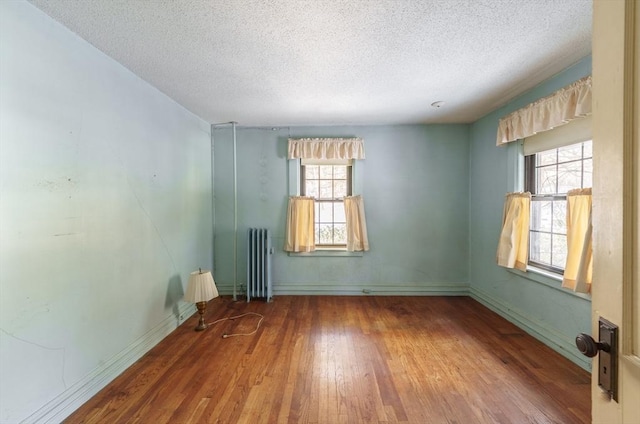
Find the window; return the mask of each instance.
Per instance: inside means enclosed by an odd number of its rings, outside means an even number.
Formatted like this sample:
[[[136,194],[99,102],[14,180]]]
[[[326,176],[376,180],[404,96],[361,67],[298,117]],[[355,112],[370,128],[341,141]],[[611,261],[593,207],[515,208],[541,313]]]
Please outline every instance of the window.
[[[591,187],[592,183],[592,141],[588,140],[570,145],[537,152],[525,156],[525,191],[532,192],[531,203],[529,248],[529,264],[555,273],[562,274],[564,270],[567,252],[566,229],[566,194],[571,189]]]
[[[315,197],[315,218],[314,227],[316,246],[322,248],[346,248],[347,237],[345,212],[343,198],[352,194],[352,166],[351,161],[344,161],[340,163],[315,160],[302,160],[300,173],[301,179],[301,195]]]

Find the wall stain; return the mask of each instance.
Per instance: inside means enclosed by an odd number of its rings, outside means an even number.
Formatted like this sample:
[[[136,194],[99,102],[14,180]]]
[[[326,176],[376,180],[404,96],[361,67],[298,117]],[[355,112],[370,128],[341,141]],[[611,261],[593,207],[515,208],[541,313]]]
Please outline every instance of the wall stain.
[[[42,181],[35,183],[35,186],[39,188],[44,189],[50,192],[53,192],[68,188],[74,189],[76,187],[77,183],[68,177],[62,177],[59,181],[46,179]]]

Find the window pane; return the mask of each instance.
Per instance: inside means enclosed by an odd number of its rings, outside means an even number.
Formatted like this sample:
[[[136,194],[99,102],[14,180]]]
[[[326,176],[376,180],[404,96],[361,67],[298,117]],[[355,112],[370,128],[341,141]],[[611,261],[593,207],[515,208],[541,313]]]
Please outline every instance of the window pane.
[[[564,269],[566,263],[567,251],[566,236],[562,235],[554,234],[552,241],[553,242],[552,246],[553,252],[551,260],[551,265],[558,268]]]
[[[334,227],[334,244],[346,244],[346,224],[335,224]]]
[[[351,167],[343,165],[304,165],[301,169],[304,173],[304,195],[316,198],[314,232],[316,244],[320,246],[325,245],[346,245],[346,218],[342,198],[350,194],[352,190],[349,186]]]
[[[317,165],[306,165],[305,168],[305,178],[310,179],[318,179],[319,175],[319,166]]]
[[[334,176],[333,174],[334,179],[346,179],[347,177],[347,166],[334,166]]]
[[[538,166],[554,164],[556,163],[557,155],[555,148],[554,150],[544,151],[536,154],[536,165]]]
[[[573,162],[561,164],[558,165],[558,193],[566,193],[572,189],[581,188],[581,182],[582,178],[581,173],[582,169],[582,165],[580,161],[576,162]]]
[[[333,203],[329,202],[320,202],[319,205],[319,216],[316,217],[316,220],[321,223],[331,223],[333,220]]]
[[[545,231],[550,232],[552,228],[552,201],[531,201],[531,210],[530,227],[532,230]]]
[[[551,235],[545,233],[531,232],[530,249],[530,259],[536,262],[547,264],[551,264]]]
[[[347,185],[346,180],[334,180],[334,198],[341,198],[347,195]]]
[[[320,224],[319,227],[319,244],[332,244],[333,226],[332,224]]]
[[[346,220],[345,211],[343,202],[336,202],[333,204],[334,208],[334,222],[344,223]]]
[[[587,159],[583,161],[584,170],[583,173],[583,186],[581,187],[585,188],[592,187],[592,159]]]
[[[538,168],[536,173],[537,179],[537,194],[552,194],[556,192],[556,183],[557,181],[556,166],[548,166],[544,167]]]
[[[566,234],[566,199],[562,200],[553,201],[553,212],[552,214],[553,218],[552,231],[555,233]]]
[[[320,189],[319,198],[322,199],[333,199],[332,191],[332,181],[330,180],[321,180],[320,183]]]
[[[578,160],[582,159],[582,143],[577,143],[579,144],[575,144],[558,148],[558,162],[564,162]]]
[[[317,180],[306,180],[305,183],[305,195],[308,196],[318,198],[319,192],[319,185]]]
[[[585,142],[584,143],[584,157],[587,158],[591,158],[592,156],[592,141],[590,140]]]
[[[333,166],[331,165],[321,165],[319,166],[320,170],[320,178],[323,179],[332,179],[333,175]]]
[[[536,154],[535,182],[536,186],[531,190],[537,194],[553,195],[554,201],[533,197],[531,205],[530,238],[530,261],[558,269],[564,269],[567,255],[566,234],[566,193],[572,189],[592,186],[592,141],[585,142],[558,148]],[[530,162],[525,161],[525,173],[529,171]]]

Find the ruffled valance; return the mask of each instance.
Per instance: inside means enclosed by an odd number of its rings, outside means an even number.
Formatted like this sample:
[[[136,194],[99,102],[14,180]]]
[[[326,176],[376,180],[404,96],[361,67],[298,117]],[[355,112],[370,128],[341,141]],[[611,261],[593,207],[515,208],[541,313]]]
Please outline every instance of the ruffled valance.
[[[288,139],[288,159],[365,159],[364,146],[364,141],[360,138],[304,138],[300,139]]]
[[[542,132],[567,123],[574,119],[586,116],[591,114],[592,76],[583,78],[556,92],[511,113],[500,119],[498,126],[497,141],[498,146]]]

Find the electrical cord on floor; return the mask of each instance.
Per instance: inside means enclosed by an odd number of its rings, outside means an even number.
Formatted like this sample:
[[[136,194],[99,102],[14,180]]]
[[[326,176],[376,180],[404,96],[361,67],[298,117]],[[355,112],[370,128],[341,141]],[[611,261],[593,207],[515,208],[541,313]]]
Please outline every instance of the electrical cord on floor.
[[[208,326],[213,325],[226,320],[234,320],[248,315],[252,315],[259,316],[260,318],[255,329],[249,333],[245,333],[223,334],[221,338],[226,338],[240,336],[247,336],[255,334],[259,329],[261,324],[264,319],[264,316],[258,313],[248,312],[243,314],[235,316],[223,318],[217,320],[207,324]]]

